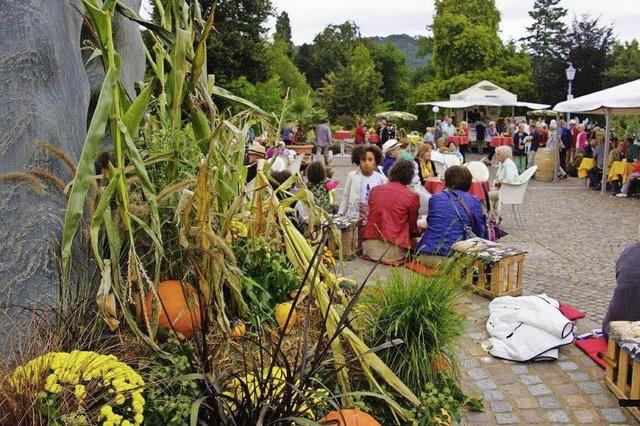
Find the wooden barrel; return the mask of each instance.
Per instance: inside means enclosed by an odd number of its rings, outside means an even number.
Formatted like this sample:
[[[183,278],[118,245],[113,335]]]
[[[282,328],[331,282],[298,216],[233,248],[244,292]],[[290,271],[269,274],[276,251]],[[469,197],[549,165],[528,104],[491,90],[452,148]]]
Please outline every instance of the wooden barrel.
[[[554,175],[554,151],[549,149],[543,148],[538,148],[535,158],[535,163],[538,167],[535,175],[535,179],[541,181],[545,181],[549,182],[553,181]]]

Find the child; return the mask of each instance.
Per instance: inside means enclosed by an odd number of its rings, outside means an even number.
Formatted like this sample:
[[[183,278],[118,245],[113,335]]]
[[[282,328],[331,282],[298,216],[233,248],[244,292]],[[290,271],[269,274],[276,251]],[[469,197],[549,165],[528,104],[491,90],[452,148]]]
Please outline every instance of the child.
[[[462,154],[455,143],[454,142],[450,142],[448,146],[448,154],[456,156],[460,161],[461,163],[465,162]]]
[[[382,151],[384,158],[382,166],[382,173],[386,176],[389,170],[396,160],[399,155],[401,150],[401,146],[399,142],[395,139],[391,139],[383,144]]]
[[[313,194],[315,203],[317,206],[322,208],[329,213],[335,212],[336,206],[332,203],[328,187],[329,180],[327,176],[327,171],[322,161],[315,161],[308,166],[305,173],[307,178],[309,191]]]
[[[382,151],[375,145],[361,145],[354,148],[352,155],[352,164],[359,164],[359,168],[349,173],[338,212],[341,215],[362,219],[362,225],[366,224],[368,213],[368,202],[371,189],[387,182],[386,177],[378,171],[378,167],[382,162]]]

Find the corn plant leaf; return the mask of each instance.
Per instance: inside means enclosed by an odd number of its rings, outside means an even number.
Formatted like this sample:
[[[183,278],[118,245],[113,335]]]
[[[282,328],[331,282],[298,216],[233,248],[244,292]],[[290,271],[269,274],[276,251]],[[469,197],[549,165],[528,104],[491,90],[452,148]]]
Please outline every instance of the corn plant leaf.
[[[99,232],[102,225],[105,212],[106,212],[117,189],[118,181],[121,173],[116,173],[111,179],[103,191],[93,217],[92,219],[90,232],[91,238],[91,244],[95,258],[101,270],[103,269],[103,262],[101,254],[98,247],[99,239]]]
[[[145,113],[151,97],[153,85],[152,83],[148,83],[147,85],[129,107],[123,117],[123,121],[130,135],[136,135],[140,123]]]
[[[173,44],[175,40],[175,35],[161,26],[143,19],[133,10],[126,5],[122,0],[118,0],[116,9],[118,13],[146,28],[152,31],[165,45],[169,46]]]
[[[180,122],[180,118],[181,106],[184,94],[184,84],[188,68],[187,53],[191,40],[191,33],[185,30],[178,30],[177,33],[176,43],[174,44],[171,59],[172,68],[167,78],[167,83],[165,87],[167,95],[167,100],[171,107],[171,117],[173,124],[177,126]]]
[[[84,211],[84,205],[87,192],[94,169],[94,161],[104,137],[113,100],[113,93],[118,77],[118,68],[110,67],[107,71],[87,134],[68,201],[65,213],[61,246],[63,269],[63,277],[68,278],[70,267],[72,244]]]
[[[220,97],[230,102],[236,103],[251,109],[266,118],[271,122],[277,121],[277,118],[275,114],[266,112],[258,106],[251,102],[243,98],[237,96],[233,94],[229,91],[223,88],[218,86],[214,86],[213,95]]]
[[[200,39],[196,48],[193,62],[190,86],[194,88],[201,75],[206,72],[206,41],[213,26],[215,12],[215,8],[210,14],[206,24],[200,35]]]
[[[96,0],[82,0],[85,10],[90,17],[98,37],[98,40],[103,49],[107,47],[108,41],[111,36],[108,30],[109,27],[107,22],[108,20],[106,13],[101,9]]]

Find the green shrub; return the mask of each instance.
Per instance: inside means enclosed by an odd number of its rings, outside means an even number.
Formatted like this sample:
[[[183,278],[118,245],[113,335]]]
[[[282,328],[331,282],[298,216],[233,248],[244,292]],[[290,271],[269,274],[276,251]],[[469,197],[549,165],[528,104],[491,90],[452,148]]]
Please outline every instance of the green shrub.
[[[426,388],[428,383],[438,380],[443,375],[432,369],[432,361],[449,363],[446,375],[455,376],[457,371],[455,359],[458,348],[455,340],[464,333],[464,319],[454,308],[463,292],[462,288],[463,282],[458,270],[455,268],[448,273],[429,277],[403,271],[391,271],[386,282],[379,283],[368,292],[364,300],[368,307],[370,326],[370,338],[373,346],[380,345],[389,340],[401,339],[403,343],[380,352],[381,357],[390,367],[414,392],[419,393]]]

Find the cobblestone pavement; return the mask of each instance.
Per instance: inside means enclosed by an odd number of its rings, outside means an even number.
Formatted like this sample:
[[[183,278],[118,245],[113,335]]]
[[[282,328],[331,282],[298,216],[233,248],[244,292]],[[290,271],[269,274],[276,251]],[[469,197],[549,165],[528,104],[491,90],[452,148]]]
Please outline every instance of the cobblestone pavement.
[[[527,191],[523,213],[526,225],[524,229],[516,229],[512,211],[503,211],[503,226],[510,234],[500,241],[527,251],[525,266],[525,294],[545,293],[554,298],[577,307],[586,313],[586,318],[578,321],[578,332],[583,333],[599,327],[607,308],[615,283],[615,262],[624,248],[639,237],[640,201],[633,199],[619,199],[585,188],[583,180],[570,178],[557,184],[532,181]],[[523,364],[494,359],[481,348],[480,343],[488,337],[485,326],[488,315],[488,300],[473,294],[461,299],[461,309],[468,320],[465,338],[461,341],[464,389],[471,394],[483,397],[486,408],[486,413],[467,413],[462,424],[477,425],[510,424],[637,424],[632,416],[619,405],[604,383],[603,370],[573,345],[562,347],[559,361]],[[370,262],[356,260],[343,264],[345,274],[356,279],[363,279],[372,267]],[[348,159],[336,158],[334,162],[334,174],[344,185],[349,170]],[[384,279],[389,268],[379,266],[372,279]]]

